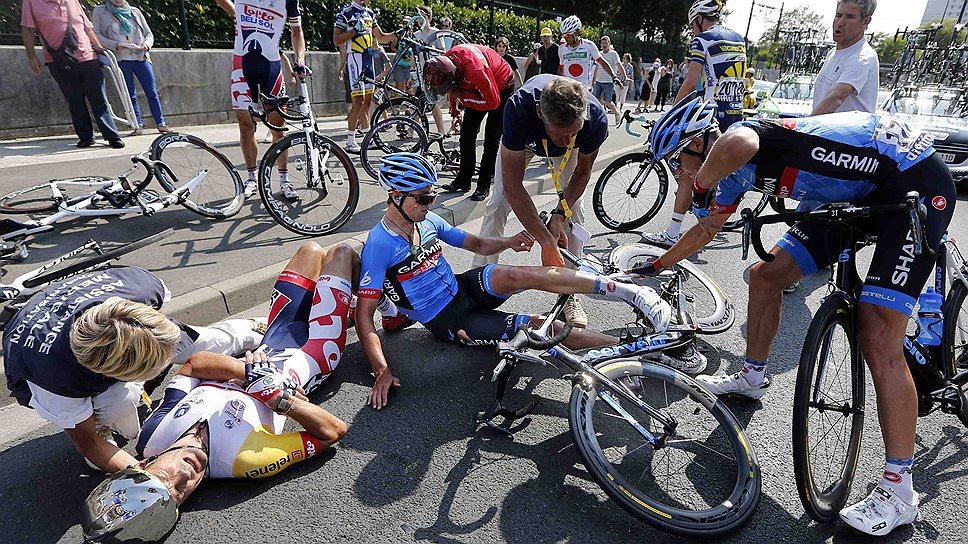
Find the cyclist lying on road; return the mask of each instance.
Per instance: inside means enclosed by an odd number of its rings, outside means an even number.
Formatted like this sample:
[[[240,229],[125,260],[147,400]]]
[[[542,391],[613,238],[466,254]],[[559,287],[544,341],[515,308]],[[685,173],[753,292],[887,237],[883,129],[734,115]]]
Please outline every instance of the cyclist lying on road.
[[[78,451],[92,467],[112,473],[136,461],[113,442],[112,430],[132,440],[141,431],[138,411],[146,381],[164,373],[171,364],[181,364],[191,356],[204,358],[238,354],[256,346],[262,337],[259,325],[251,320],[227,320],[208,327],[191,327],[170,319],[159,311],[171,295],[162,280],[146,270],[130,267],[118,267],[65,279],[34,295],[8,322],[3,335],[4,367],[8,389],[21,405],[33,408],[41,417],[63,429]]]
[[[456,276],[442,254],[441,242],[482,255],[494,254],[505,250],[529,251],[535,239],[525,232],[509,238],[481,238],[462,231],[427,209],[437,197],[433,189],[438,174],[427,159],[413,153],[398,153],[385,156],[380,172],[381,181],[389,190],[389,207],[383,219],[369,233],[363,252],[356,325],[361,344],[376,378],[368,402],[379,410],[387,404],[388,390],[400,382],[390,371],[372,319],[381,295],[385,294],[403,313],[420,322],[438,338],[453,342],[492,344],[512,337],[519,325],[527,323],[533,316],[495,311],[510,295],[529,289],[558,293],[593,293],[628,302],[643,312],[657,331],[665,331],[671,318],[671,308],[651,288],[612,281],[608,277],[555,267],[537,267],[486,265]],[[570,348],[585,348],[615,343],[615,338],[596,332],[575,330],[564,342]],[[694,350],[690,350],[690,357],[702,357]]]
[[[935,154],[930,134],[912,132],[901,122],[886,116],[852,112],[778,121],[750,120],[735,124],[721,136],[715,124],[715,106],[697,98],[680,102],[658,120],[649,137],[656,160],[668,157],[677,174],[693,177],[693,208],[700,220],[670,249],[646,268],[653,272],[682,260],[708,244],[735,210],[744,191],[752,190],[782,197],[821,202],[850,202],[865,205],[901,203],[908,191],[917,191],[928,205],[925,226],[927,245],[936,251],[953,214],[956,196],[951,174],[941,158]],[[913,490],[912,470],[917,412],[917,392],[902,352],[903,336],[917,297],[934,267],[928,250],[915,257],[907,220],[871,220],[864,226],[878,241],[861,295],[858,310],[858,338],[874,382],[887,459],[882,479],[868,498],[841,511],[841,518],[857,530],[881,536],[901,525],[914,522],[918,513],[918,494]],[[770,346],[779,328],[782,288],[834,262],[842,251],[839,230],[828,222],[798,222],[773,247],[774,262],[759,262],[750,269],[746,361],[741,372],[725,377],[698,377],[715,394],[737,394],[756,399],[764,395],[770,384],[765,375]]]
[[[137,451],[148,458],[110,476],[90,493],[83,512],[83,526],[86,538],[128,541],[153,541],[167,535],[177,520],[177,508],[197,487],[205,476],[220,478],[258,478],[273,475],[326,449],[345,435],[346,423],[304,397],[337,367],[344,349],[351,289],[350,278],[358,277],[359,259],[351,248],[341,245],[327,252],[313,241],[303,244],[278,278],[272,294],[268,329],[258,353],[246,353],[245,362],[226,357],[191,358],[169,382],[162,403],[147,419],[137,444]],[[282,433],[287,417],[300,424],[305,431]]]

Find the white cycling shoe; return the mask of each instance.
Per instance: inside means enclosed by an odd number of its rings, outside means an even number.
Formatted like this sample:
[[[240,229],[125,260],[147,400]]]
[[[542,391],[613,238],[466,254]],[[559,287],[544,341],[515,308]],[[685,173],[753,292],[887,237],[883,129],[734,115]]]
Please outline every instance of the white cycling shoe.
[[[291,182],[286,181],[281,183],[280,185],[284,197],[291,200],[295,200],[299,199],[299,195],[295,189]]]
[[[716,396],[729,395],[737,395],[749,398],[755,400],[759,399],[766,394],[771,384],[769,379],[765,378],[763,383],[759,385],[755,385],[751,384],[747,381],[746,376],[743,372],[738,372],[730,375],[720,376],[699,376],[695,379]]]
[[[660,354],[659,362],[664,365],[673,368],[691,376],[695,376],[704,370],[707,365],[707,358],[693,346],[690,345],[678,350],[671,350]]]
[[[641,286],[630,302],[645,315],[653,326],[656,332],[664,332],[668,329],[671,319],[671,306],[657,294],[655,290],[646,286]]]
[[[644,232],[640,234],[643,241],[653,245],[656,245],[668,248],[675,244],[680,238],[680,236],[672,237],[669,236],[666,231],[660,231],[656,232]]]
[[[889,486],[878,485],[865,499],[840,511],[840,518],[847,524],[856,530],[874,536],[882,536],[886,535],[899,526],[912,523],[917,520],[919,513],[918,503],[920,498],[915,491],[913,505],[908,504],[896,496],[894,489]]]
[[[344,150],[349,153],[358,154],[361,152],[361,148],[359,144],[355,142],[347,142],[344,146]]]
[[[257,182],[253,179],[249,179],[244,183],[243,193],[245,198],[249,198],[253,196],[257,191]]]

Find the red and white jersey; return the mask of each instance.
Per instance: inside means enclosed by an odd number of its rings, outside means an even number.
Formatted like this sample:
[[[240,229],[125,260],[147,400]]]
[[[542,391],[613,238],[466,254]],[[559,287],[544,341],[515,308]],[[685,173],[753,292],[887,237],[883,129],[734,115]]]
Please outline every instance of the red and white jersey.
[[[259,53],[269,61],[280,61],[280,42],[286,23],[293,27],[301,27],[301,14],[298,0],[236,0],[235,5],[235,15],[236,31],[234,47],[234,54],[241,56],[252,53]]]
[[[581,37],[572,47],[564,43],[559,44],[559,56],[563,75],[579,81],[585,88],[591,88],[597,60],[601,58],[601,53],[595,43]]]

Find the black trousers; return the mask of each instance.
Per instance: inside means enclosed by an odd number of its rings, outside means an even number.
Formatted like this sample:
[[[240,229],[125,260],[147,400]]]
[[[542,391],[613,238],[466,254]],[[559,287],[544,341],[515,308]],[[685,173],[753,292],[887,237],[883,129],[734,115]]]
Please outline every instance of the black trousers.
[[[93,140],[93,126],[88,108],[89,104],[103,138],[109,141],[121,139],[109,108],[102,69],[97,59],[66,67],[53,62],[47,65],[67,102],[75,131],[80,140]]]
[[[466,108],[464,112],[460,135],[460,167],[453,184],[454,188],[469,189],[476,164],[476,143],[482,121],[487,118],[484,130],[484,142],[477,184],[477,191],[488,191],[493,180],[496,159],[503,131],[503,115],[506,102],[513,93],[513,85],[509,85],[500,95],[500,105],[495,109],[487,112]]]

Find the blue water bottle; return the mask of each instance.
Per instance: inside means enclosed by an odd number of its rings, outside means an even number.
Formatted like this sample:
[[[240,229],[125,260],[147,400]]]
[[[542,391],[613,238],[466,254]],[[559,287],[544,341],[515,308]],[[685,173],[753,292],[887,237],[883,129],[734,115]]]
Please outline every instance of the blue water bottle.
[[[921,294],[918,300],[919,305],[918,316],[920,331],[918,338],[919,343],[926,346],[936,346],[941,344],[943,327],[943,317],[942,308],[943,298],[941,294],[935,292],[933,286],[928,286],[925,292]]]

